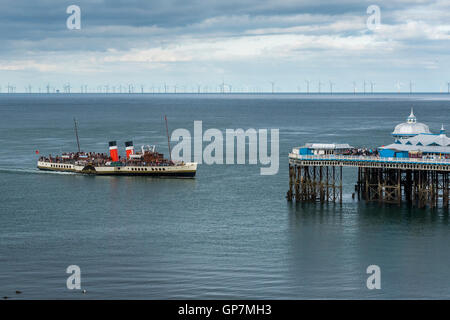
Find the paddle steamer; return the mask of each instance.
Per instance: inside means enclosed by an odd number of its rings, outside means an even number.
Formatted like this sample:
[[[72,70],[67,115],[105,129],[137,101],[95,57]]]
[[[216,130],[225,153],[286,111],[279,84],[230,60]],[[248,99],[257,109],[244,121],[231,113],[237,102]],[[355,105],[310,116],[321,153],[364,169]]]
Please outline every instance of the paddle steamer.
[[[126,157],[122,157],[119,155],[116,141],[109,141],[109,154],[92,152],[81,152],[78,136],[77,124],[75,120],[75,130],[78,148],[78,152],[65,153],[55,156],[40,156],[37,163],[37,169],[49,171],[68,172],[95,175],[145,176],[162,177],[191,178],[195,177],[197,167],[197,163],[193,162],[172,161],[170,158],[166,159],[163,154],[157,152],[155,146],[142,146],[140,151],[135,152],[133,142],[129,141],[125,142]],[[170,140],[169,143],[169,155],[170,153]],[[168,132],[166,118],[166,128]]]

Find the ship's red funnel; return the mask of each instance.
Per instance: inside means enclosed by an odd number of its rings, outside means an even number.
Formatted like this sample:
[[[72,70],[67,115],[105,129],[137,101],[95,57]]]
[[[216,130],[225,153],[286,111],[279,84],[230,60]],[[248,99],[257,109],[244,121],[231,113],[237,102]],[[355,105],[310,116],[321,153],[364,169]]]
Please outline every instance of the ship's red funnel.
[[[109,142],[109,146],[110,156],[112,161],[118,161],[119,159],[117,145],[116,141],[111,141]]]
[[[133,143],[132,141],[129,141],[125,142],[126,152],[126,156],[128,160],[130,157],[130,155],[134,154],[134,148]]]

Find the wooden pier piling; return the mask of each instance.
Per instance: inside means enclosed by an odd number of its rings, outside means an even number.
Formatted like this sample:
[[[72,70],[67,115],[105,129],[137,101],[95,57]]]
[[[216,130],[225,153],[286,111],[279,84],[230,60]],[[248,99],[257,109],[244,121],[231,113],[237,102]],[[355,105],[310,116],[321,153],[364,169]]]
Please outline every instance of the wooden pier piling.
[[[437,161],[436,162],[400,161],[385,160],[378,158],[371,159],[352,157],[308,156],[304,157],[290,153],[289,162],[289,189],[287,195],[287,200],[299,202],[342,203],[343,191],[343,177],[342,173],[343,167],[357,167],[357,181],[355,185],[355,190],[358,200],[363,200],[367,202],[390,203],[399,205],[407,203],[420,208],[428,207],[433,208],[440,206],[449,208],[450,180],[450,164]]]
[[[337,202],[342,203],[343,188],[342,169],[342,166],[337,171],[335,166],[305,166],[293,164],[289,166],[289,189],[287,194],[287,198],[290,202],[295,199],[295,201],[314,202],[319,202],[323,203],[328,202]]]

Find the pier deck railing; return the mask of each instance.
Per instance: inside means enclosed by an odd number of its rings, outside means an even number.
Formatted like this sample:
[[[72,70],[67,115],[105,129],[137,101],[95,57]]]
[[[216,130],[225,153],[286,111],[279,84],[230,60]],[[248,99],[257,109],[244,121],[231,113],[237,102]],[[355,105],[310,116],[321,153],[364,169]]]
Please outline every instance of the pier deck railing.
[[[412,158],[401,158],[387,157],[365,156],[337,155],[301,155],[294,153],[289,153],[289,159],[293,162],[307,162],[312,165],[321,165],[321,161],[325,165],[330,162],[334,162],[334,165],[342,166],[365,167],[388,167],[406,169],[426,169],[450,171],[450,159],[440,158],[434,159]]]

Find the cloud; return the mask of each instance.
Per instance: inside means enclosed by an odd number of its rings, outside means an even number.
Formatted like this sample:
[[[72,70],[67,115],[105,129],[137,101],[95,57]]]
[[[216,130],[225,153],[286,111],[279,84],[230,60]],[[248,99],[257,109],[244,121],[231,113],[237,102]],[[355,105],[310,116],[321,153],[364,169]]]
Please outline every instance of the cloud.
[[[15,60],[5,63],[0,63],[0,70],[7,71],[16,71],[29,70],[33,70],[41,72],[45,72],[54,71],[58,70],[58,67],[53,64],[45,63],[39,63],[35,61],[31,60]]]
[[[262,77],[295,77],[295,69],[302,69],[303,73],[320,74],[331,77],[345,69],[348,73],[370,72],[374,74],[385,73],[388,79],[397,67],[402,72],[413,72],[413,66],[418,66],[417,72],[425,70],[449,70],[443,64],[448,58],[450,34],[450,4],[446,1],[399,0],[380,3],[382,26],[373,32],[366,28],[366,9],[373,1],[346,0],[338,2],[319,0],[285,0],[275,1],[253,0],[208,1],[204,0],[183,1],[179,0],[156,1],[112,0],[78,1],[82,14],[82,30],[66,30],[66,7],[72,2],[55,0],[33,1],[18,0],[13,3],[1,0],[0,27],[4,32],[0,33],[2,44],[0,70],[9,77],[27,78],[26,73],[59,79],[89,74],[93,80],[107,74],[109,78],[123,78],[126,74],[134,75],[150,70],[159,77],[206,77],[209,70],[245,77],[252,73]]]
[[[122,53],[115,51],[109,51],[114,55],[108,55],[103,58],[103,62],[176,62],[191,61],[193,57],[186,53],[186,48],[182,48],[179,46],[174,48],[156,48],[139,50],[135,49],[132,49],[124,53]]]
[[[421,21],[406,21],[405,23],[396,25],[382,25],[376,31],[377,38],[382,38],[396,40],[411,40],[415,39],[422,40],[450,40],[450,25],[431,25],[425,22]]]

